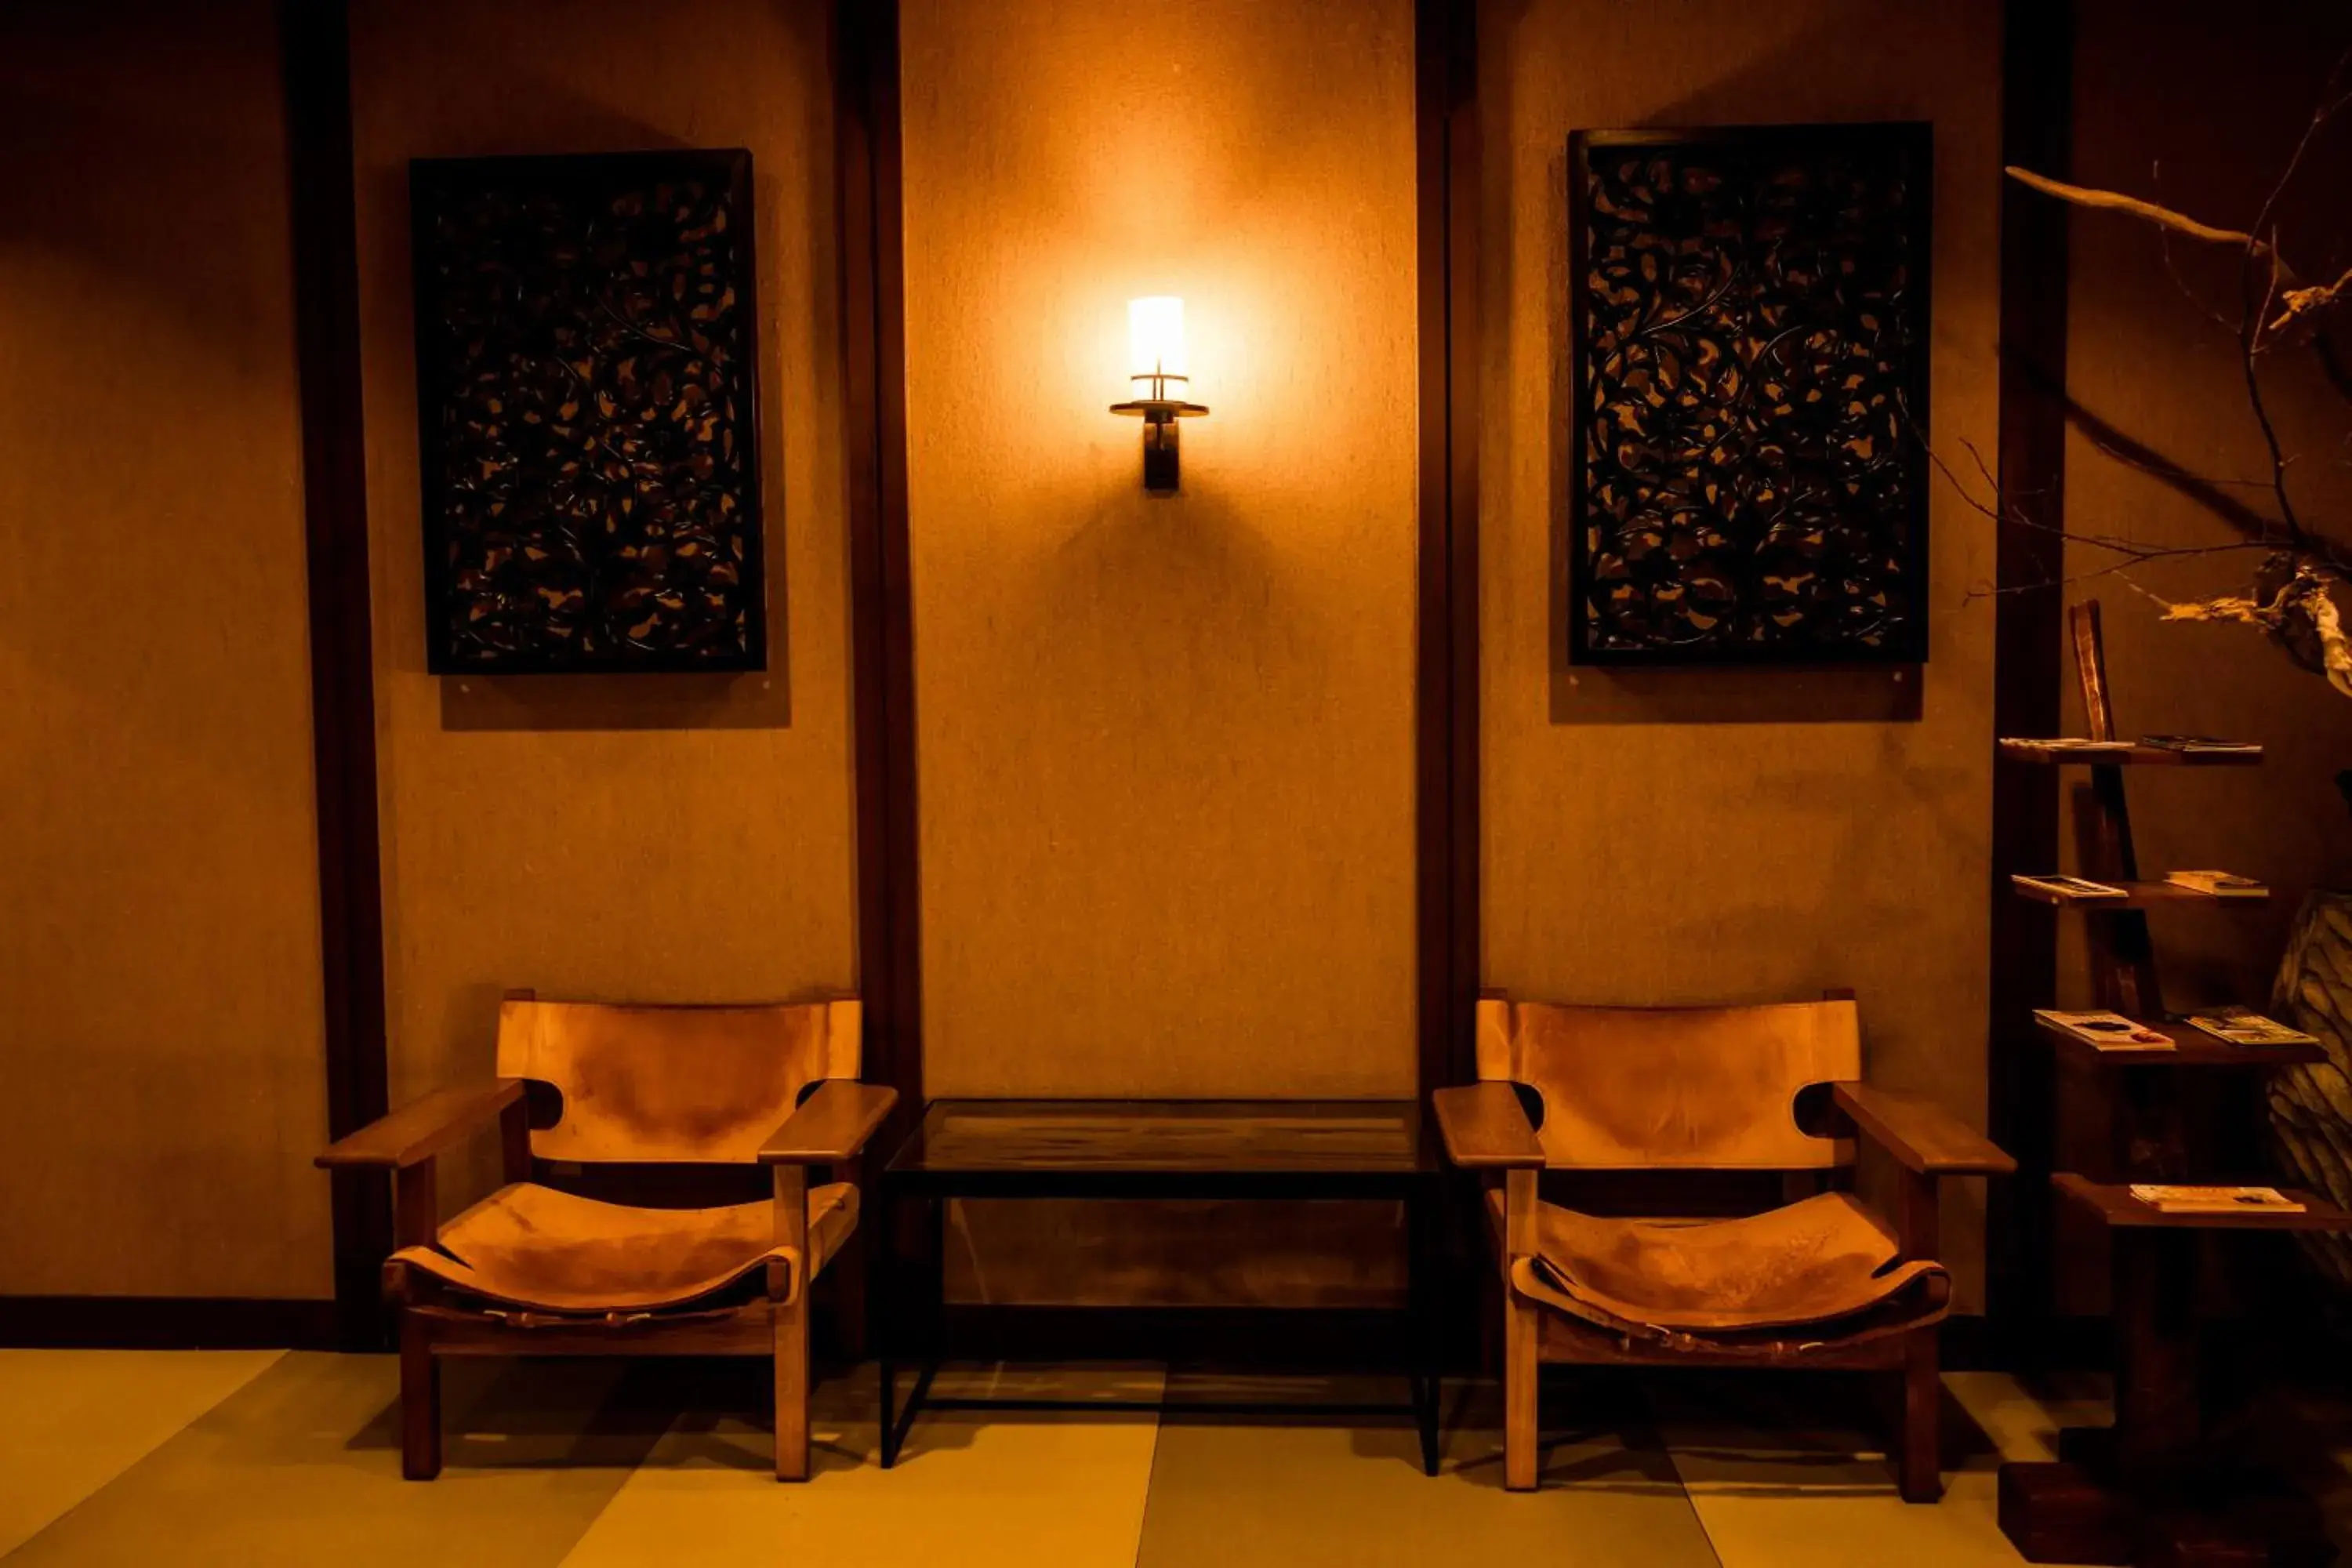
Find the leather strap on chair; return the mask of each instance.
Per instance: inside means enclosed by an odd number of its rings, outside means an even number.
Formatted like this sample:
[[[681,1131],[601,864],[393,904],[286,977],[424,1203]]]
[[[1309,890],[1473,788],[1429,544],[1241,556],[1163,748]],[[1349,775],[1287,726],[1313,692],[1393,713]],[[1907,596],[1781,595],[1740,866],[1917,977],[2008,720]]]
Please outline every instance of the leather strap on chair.
[[[1949,1315],[1949,1277],[1942,1271],[1916,1273],[1896,1295],[1860,1313],[1810,1327],[1822,1331],[1801,1337],[1764,1331],[1701,1333],[1622,1319],[1557,1289],[1537,1271],[1537,1259],[1522,1258],[1514,1263],[1510,1280],[1518,1293],[1539,1301],[1629,1344],[1637,1342],[1684,1351],[1755,1358],[1760,1362],[1777,1362],[1828,1345],[1853,1346],[1931,1326]]]

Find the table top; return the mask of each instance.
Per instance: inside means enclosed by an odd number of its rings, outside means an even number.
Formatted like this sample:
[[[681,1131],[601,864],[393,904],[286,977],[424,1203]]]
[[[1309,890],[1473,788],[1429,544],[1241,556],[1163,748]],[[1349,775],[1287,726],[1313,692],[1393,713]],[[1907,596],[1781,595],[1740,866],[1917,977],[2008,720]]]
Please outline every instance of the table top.
[[[1418,1100],[1297,1101],[941,1100],[929,1104],[920,1125],[888,1164],[891,1173],[1034,1173],[1234,1175],[1398,1175],[1434,1171],[1438,1163]]]
[[[2053,1175],[2053,1184],[2063,1196],[2091,1212],[2111,1228],[2352,1231],[2352,1215],[2320,1196],[2302,1189],[2282,1186],[2277,1189],[2284,1195],[2307,1205],[2304,1213],[2249,1211],[2213,1213],[2167,1213],[2142,1203],[2131,1196],[2128,1184],[2101,1184],[2072,1172]]]

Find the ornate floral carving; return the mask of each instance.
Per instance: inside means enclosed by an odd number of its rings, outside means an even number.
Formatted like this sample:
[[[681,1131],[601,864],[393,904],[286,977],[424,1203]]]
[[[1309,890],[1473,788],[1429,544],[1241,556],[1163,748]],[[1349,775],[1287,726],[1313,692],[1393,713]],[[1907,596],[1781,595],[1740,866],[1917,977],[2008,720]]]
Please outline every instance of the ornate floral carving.
[[[761,668],[763,661],[749,153],[730,152],[419,162],[412,174],[431,668],[442,672]]]
[[[1870,126],[1704,133],[1580,133],[1571,147],[1576,340],[1569,611],[1571,655],[1580,661],[1629,663],[1910,661],[1925,657],[1926,417],[1928,145],[1924,126]]]

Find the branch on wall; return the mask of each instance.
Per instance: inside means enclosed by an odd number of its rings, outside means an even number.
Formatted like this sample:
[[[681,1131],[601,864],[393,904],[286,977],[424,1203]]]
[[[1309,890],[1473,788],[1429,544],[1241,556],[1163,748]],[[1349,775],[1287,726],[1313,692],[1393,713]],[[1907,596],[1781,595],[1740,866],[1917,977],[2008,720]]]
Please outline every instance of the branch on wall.
[[[2268,459],[2268,476],[2247,486],[2269,490],[2274,510],[2261,510],[2231,493],[2232,481],[2199,475],[2093,414],[2059,388],[2067,420],[2104,455],[2151,476],[2228,524],[2238,538],[2207,545],[2151,545],[2121,536],[2087,532],[2029,515],[1969,448],[1992,499],[1985,500],[1930,447],[1927,453],[1936,469],[1970,508],[1998,522],[2032,529],[2105,554],[2104,564],[2050,582],[2008,586],[1994,592],[2025,592],[2110,576],[2159,605],[2165,621],[2231,622],[2261,627],[2301,666],[2326,678],[2333,690],[2352,698],[2352,654],[2336,595],[2352,589],[2352,552],[2303,516],[2288,481],[2294,457],[2285,449],[2260,374],[2262,355],[2281,345],[2310,349],[2336,394],[2352,403],[2352,378],[2327,334],[2340,307],[2352,300],[2352,267],[2326,281],[2309,281],[2291,267],[2281,250],[2277,216],[2322,129],[2352,102],[2343,85],[2352,71],[2352,49],[2337,60],[2290,157],[2268,187],[2258,216],[2246,230],[2210,224],[2169,206],[2118,191],[2076,184],[2010,164],[2004,174],[2023,186],[2075,207],[2126,216],[2203,243],[2230,247],[2239,254],[2239,319],[2221,323],[2238,337],[2240,378]],[[2248,552],[2263,554],[2247,591],[2176,601],[2132,579],[2132,570],[2157,560]],[[1911,433],[1927,447],[1927,436],[1914,425]]]

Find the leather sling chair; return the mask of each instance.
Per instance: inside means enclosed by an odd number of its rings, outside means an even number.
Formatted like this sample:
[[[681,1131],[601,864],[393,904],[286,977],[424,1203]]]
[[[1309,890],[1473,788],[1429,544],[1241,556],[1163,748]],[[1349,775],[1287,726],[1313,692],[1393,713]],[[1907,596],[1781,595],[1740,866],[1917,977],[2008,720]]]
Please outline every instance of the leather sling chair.
[[[859,1083],[861,1009],[856,999],[794,1005],[679,1006],[543,1002],[519,992],[500,1006],[494,1079],[434,1092],[331,1146],[317,1160],[321,1166],[384,1168],[394,1174],[396,1250],[383,1267],[383,1289],[398,1318],[404,1475],[429,1480],[441,1469],[438,1358],[452,1355],[768,1355],[773,1357],[777,1477],[807,1478],[810,1284],[848,1241],[859,1215],[853,1163],[897,1101],[895,1089]],[[435,1157],[496,1122],[499,1128],[504,1184],[445,1223],[438,1219]],[[555,1184],[679,1189],[700,1178],[740,1179],[766,1165],[772,1195],[706,1207],[649,1206],[585,1194]],[[812,1187],[811,1168],[828,1168],[835,1179]]]
[[[1483,998],[1476,1007],[1476,1084],[1434,1091],[1441,1136],[1453,1163],[1480,1174],[1500,1267],[1507,1487],[1534,1489],[1538,1474],[1538,1388],[1539,1363],[1884,1370],[1900,1389],[1895,1449],[1902,1497],[1929,1502],[1939,1497],[1937,1325],[1948,1310],[1950,1279],[1937,1257],[1939,1177],[2013,1171],[2011,1157],[1935,1104],[1864,1085],[1856,1004],[1837,994],[1819,1003],[1677,1009],[1585,1008]],[[1716,1219],[1601,1217],[1543,1200],[1538,1178],[1548,1170],[1590,1184],[1633,1179],[1599,1172],[1782,1172],[1782,1195],[1807,1185],[1824,1189],[1759,1214]],[[1891,1202],[1867,1205],[1849,1190],[1859,1142],[1872,1185],[1891,1184]]]

